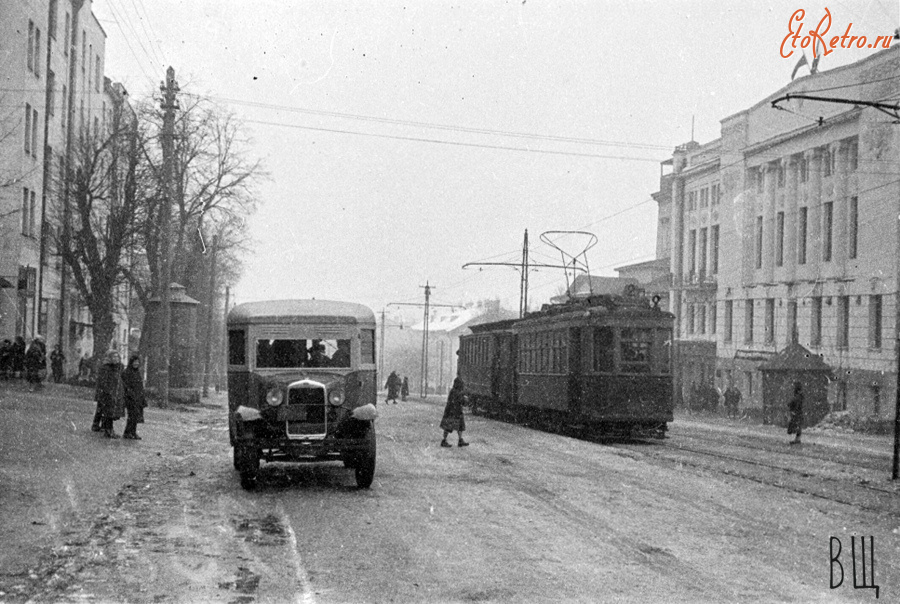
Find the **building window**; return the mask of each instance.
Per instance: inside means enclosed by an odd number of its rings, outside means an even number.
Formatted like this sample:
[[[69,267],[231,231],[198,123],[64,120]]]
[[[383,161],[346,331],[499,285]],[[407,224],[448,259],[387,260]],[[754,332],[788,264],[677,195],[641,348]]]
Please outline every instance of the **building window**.
[[[847,407],[847,382],[843,380],[838,380],[835,396],[834,411],[846,411]]]
[[[697,209],[697,195],[696,191],[692,191],[688,193],[688,210],[693,211]]]
[[[32,128],[32,138],[31,153],[33,157],[37,157],[38,141],[38,129],[39,118],[37,109],[33,107],[32,112],[32,120],[31,124]]]
[[[41,62],[40,58],[41,54],[40,52],[41,46],[41,32],[39,28],[35,28],[35,41],[34,72],[36,76],[40,77],[40,68]]]
[[[852,172],[858,170],[858,144],[856,140],[855,140],[849,144],[848,149],[848,170]]]
[[[879,384],[871,384],[870,389],[872,400],[873,415],[880,418],[881,412],[881,388]]]
[[[697,234],[696,230],[690,230],[689,237],[689,269],[692,278],[696,273],[697,265],[696,267],[697,255]]]
[[[713,206],[718,205],[719,201],[720,190],[720,186],[717,182],[716,184],[712,185],[710,190],[711,200],[711,205]]]
[[[837,344],[838,348],[845,349],[849,348],[849,324],[850,300],[849,296],[840,296],[837,298],[838,306],[838,317]]]
[[[57,36],[56,34],[57,26],[57,10],[58,0],[50,0],[49,9],[49,14],[48,25],[49,29],[48,34],[50,38],[55,40]],[[45,333],[42,330],[41,333]]]
[[[744,337],[744,342],[747,344],[752,344],[753,340],[754,306],[754,302],[751,298],[745,301],[745,314]]]
[[[784,211],[779,211],[776,216],[776,266],[783,266],[784,236]]]
[[[733,300],[725,300],[724,323],[724,342],[729,343],[733,341]]]
[[[827,145],[824,149],[822,158],[823,160],[823,173],[824,177],[831,177],[833,170],[833,155]]]
[[[799,208],[798,223],[798,256],[797,258],[798,264],[805,264],[807,255],[807,231],[808,208],[804,206]]]
[[[30,104],[26,102],[25,109],[25,124],[24,147],[25,154],[31,154],[32,129],[31,121],[32,117],[32,109]]]
[[[29,20],[28,25],[27,55],[27,69],[32,72],[34,72],[34,49],[35,29],[33,21]]]
[[[832,247],[833,239],[832,235],[833,221],[833,202],[827,202],[823,204],[823,261],[828,262],[832,260]]]
[[[694,334],[694,318],[695,310],[693,304],[688,304],[687,306],[686,331],[688,335]]]
[[[47,326],[49,306],[49,300],[46,298],[41,298],[40,302],[38,318],[38,333],[43,334],[47,333]]]
[[[775,303],[774,299],[770,298],[765,300],[765,310],[764,325],[765,331],[764,335],[766,344],[774,344],[774,325]]]
[[[756,239],[755,262],[756,269],[762,268],[763,250],[763,217],[758,215],[756,222]]]
[[[710,273],[714,275],[718,273],[719,251],[719,225],[714,225],[711,227],[710,252]]]
[[[698,304],[698,325],[700,334],[706,334],[706,304]]]
[[[48,69],[47,84],[47,96],[48,100],[47,105],[47,110],[48,116],[55,116],[55,105],[56,101],[55,90],[55,75],[53,71]]]
[[[62,85],[62,96],[60,105],[61,107],[61,127],[65,131],[67,122],[67,112],[66,108],[67,104],[67,89],[66,85]]]
[[[95,88],[96,92],[100,93],[101,83],[101,61],[99,55],[95,57]]]
[[[797,301],[794,299],[790,299],[787,304],[787,342],[790,344],[794,344],[798,342],[797,308]]]
[[[821,346],[822,338],[822,297],[813,297],[811,300],[811,328],[810,341],[811,345],[817,347]]]
[[[848,256],[851,260],[857,258],[858,248],[858,197],[854,196],[849,199],[848,216]]]
[[[705,276],[707,264],[707,228],[701,228],[700,231],[698,255],[699,255],[699,272],[701,281],[705,279]]]
[[[798,162],[799,174],[799,179],[801,183],[807,183],[809,175],[808,165],[808,161],[805,156],[801,156]]]
[[[757,193],[764,193],[764,178],[765,172],[763,168],[759,168],[756,172],[756,178],[755,176],[756,184],[756,189]]]
[[[869,295],[869,347],[879,350],[882,346],[882,295]]]
[[[777,168],[777,187],[782,189],[785,185],[785,167],[783,163],[779,161]]]
[[[715,335],[717,332],[717,303],[713,302],[709,308],[709,333]]]

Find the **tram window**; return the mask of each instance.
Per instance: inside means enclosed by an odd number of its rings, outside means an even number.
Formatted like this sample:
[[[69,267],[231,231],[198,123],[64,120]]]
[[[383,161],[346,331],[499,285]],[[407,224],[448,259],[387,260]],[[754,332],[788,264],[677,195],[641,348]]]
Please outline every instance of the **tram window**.
[[[596,372],[614,372],[614,344],[613,329],[610,327],[598,327],[594,329],[593,340],[593,370]]]
[[[361,332],[361,363],[374,364],[375,362],[375,330],[363,329]],[[348,362],[346,366],[349,366],[349,355],[347,359]]]
[[[228,355],[228,361],[230,365],[244,365],[246,362],[246,331],[239,329],[237,330],[229,330],[228,335],[229,350]]]
[[[335,367],[347,368],[351,366],[350,359],[350,340],[302,339],[258,339],[256,349],[256,367],[261,368]]]
[[[650,373],[650,351],[653,339],[653,330],[649,329],[627,328],[621,330],[620,339],[622,362],[621,371],[627,373]]]
[[[668,329],[656,329],[657,338],[654,347],[654,359],[656,362],[655,372],[659,373],[670,374],[670,358],[672,342],[672,332]]]

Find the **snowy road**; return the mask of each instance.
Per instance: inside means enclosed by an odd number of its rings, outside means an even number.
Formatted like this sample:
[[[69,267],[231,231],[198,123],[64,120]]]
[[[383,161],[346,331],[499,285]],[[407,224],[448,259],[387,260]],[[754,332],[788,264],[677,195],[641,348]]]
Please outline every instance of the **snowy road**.
[[[875,600],[874,590],[852,588],[851,536],[873,536],[880,601],[895,601],[900,593],[900,509],[879,440],[811,434],[801,448],[787,446],[785,435],[768,429],[691,418],[676,424],[664,442],[599,444],[470,416],[468,449],[439,448],[441,402],[380,405],[376,478],[372,490],[357,491],[351,472],[336,463],[310,466],[263,465],[257,491],[243,492],[232,468],[223,409],[192,413],[171,455],[153,458],[83,526],[82,533],[36,565],[22,590],[5,592],[12,601],[247,602],[819,602]],[[841,539],[844,583],[830,590],[830,537]]]

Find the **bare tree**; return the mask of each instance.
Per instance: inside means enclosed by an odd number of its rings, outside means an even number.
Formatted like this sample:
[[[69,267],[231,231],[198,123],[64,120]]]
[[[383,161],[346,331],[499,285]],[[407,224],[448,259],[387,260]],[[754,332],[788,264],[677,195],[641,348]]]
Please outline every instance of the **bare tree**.
[[[106,130],[82,128],[67,173],[63,174],[58,188],[64,200],[64,191],[68,189],[68,212],[62,206],[62,200],[55,205],[56,222],[61,226],[56,234],[56,249],[71,272],[75,286],[91,313],[93,322],[94,354],[99,356],[105,353],[113,338],[116,312],[124,309],[118,307],[117,288],[125,280],[126,256],[133,251],[139,228],[146,222],[147,180],[140,150],[139,132],[134,114],[126,103],[118,103],[113,106],[110,127]]]

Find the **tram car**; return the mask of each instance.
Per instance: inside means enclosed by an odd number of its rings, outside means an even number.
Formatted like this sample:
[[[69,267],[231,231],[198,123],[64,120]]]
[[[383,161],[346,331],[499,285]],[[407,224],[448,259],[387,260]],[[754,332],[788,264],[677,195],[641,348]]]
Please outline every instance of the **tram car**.
[[[593,296],[558,305],[548,305],[522,319],[472,326],[470,335],[460,337],[459,372],[474,412],[529,425],[554,429],[580,428],[604,435],[663,437],[673,416],[673,380],[671,368],[671,347],[674,316],[658,308],[658,297],[653,304],[632,288],[625,296]]]

